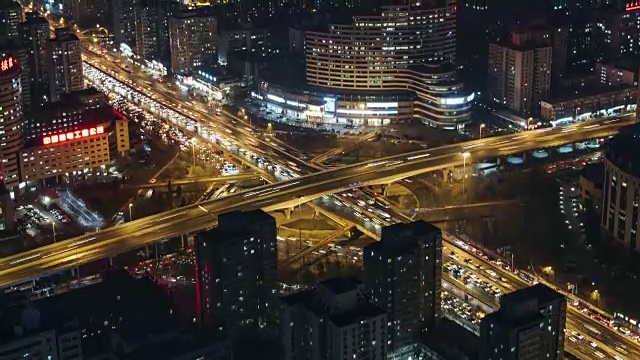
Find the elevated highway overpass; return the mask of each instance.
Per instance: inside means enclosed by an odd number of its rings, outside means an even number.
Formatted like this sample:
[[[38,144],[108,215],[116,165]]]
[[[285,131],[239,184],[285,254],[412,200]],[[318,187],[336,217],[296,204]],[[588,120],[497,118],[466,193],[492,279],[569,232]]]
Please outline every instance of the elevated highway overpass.
[[[452,166],[463,165],[462,151],[471,151],[471,159],[487,159],[542,148],[559,146],[563,144],[587,139],[605,137],[615,134],[618,128],[632,123],[628,121],[596,124],[576,124],[565,128],[547,129],[477,140],[399,155],[335,169],[327,170],[289,180],[235,193],[226,197],[188,206],[140,219],[118,226],[0,259],[0,287],[4,287],[21,281],[119,254],[159,240],[203,230],[214,226],[217,214],[230,211],[262,208],[268,211],[295,207],[301,201],[308,201],[328,194],[366,185],[390,183],[408,177]]]
[[[239,175],[234,175],[214,177],[202,177],[187,179],[171,180],[171,186],[184,185],[188,185],[200,183],[232,183],[245,180],[251,180],[260,179],[262,175],[254,174],[237,174]],[[168,187],[169,182],[154,182],[156,183],[138,184],[125,184],[125,188],[146,189],[151,189],[163,187]]]

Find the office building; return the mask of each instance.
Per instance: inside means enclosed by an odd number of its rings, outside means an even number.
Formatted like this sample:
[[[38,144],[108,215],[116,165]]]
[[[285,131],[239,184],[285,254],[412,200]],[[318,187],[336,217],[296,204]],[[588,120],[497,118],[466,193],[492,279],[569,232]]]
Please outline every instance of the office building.
[[[0,57],[0,106],[3,110],[0,114],[0,158],[2,162],[1,171],[2,180],[10,191],[16,191],[19,183],[18,161],[19,151],[22,147],[23,143],[22,133],[23,109],[21,87],[21,69],[13,55],[5,54]]]
[[[173,15],[169,20],[170,37],[171,69],[173,73],[179,73],[192,70],[201,67],[212,66],[217,62],[216,53],[217,21],[215,16],[212,11],[212,8],[200,8],[195,10],[183,11]]]
[[[537,112],[540,102],[549,96],[551,83],[552,49],[549,43],[549,34],[545,31],[536,31],[531,29],[512,31],[510,42],[506,43],[491,43],[489,49],[488,72],[488,89],[489,95],[493,101],[523,115],[527,115]]]
[[[19,25],[22,20],[22,8],[18,2],[11,0],[0,0],[0,44],[19,39]]]
[[[321,282],[316,288],[287,296],[281,299],[282,303],[280,324],[285,360],[357,359],[381,360],[387,358],[386,348],[387,318],[384,310],[368,302],[361,282],[353,278],[335,278]]]
[[[81,90],[84,88],[84,83],[80,42],[77,36],[69,31],[69,29],[64,28],[62,29],[56,29],[55,38],[49,39],[47,43],[47,70],[49,74],[50,100],[54,101],[58,100],[61,94]]]
[[[406,224],[396,224],[382,228],[381,241],[367,246],[363,252],[365,287],[371,298],[371,302],[387,311],[389,325],[387,343],[388,353],[400,356],[404,353],[413,351],[413,347],[422,333],[432,328],[434,323],[440,312],[442,249],[441,231],[433,225],[422,221]]]
[[[565,358],[564,353],[564,346],[566,315],[566,298],[562,295],[542,284],[539,284],[504,295],[500,299],[500,310],[487,315],[481,320],[480,331],[480,360],[507,360],[540,359],[560,360]]]
[[[46,104],[29,115],[23,130],[25,146],[20,152],[21,181],[30,184],[35,184],[39,181],[53,178],[57,181],[67,181],[76,176],[82,177],[95,173],[106,174],[107,168],[117,156],[126,154],[129,149],[128,121],[114,111],[107,101],[105,96],[92,87],[78,92],[63,94],[60,100]]]
[[[602,228],[612,237],[635,251],[640,251],[640,236],[638,231],[640,195],[640,160],[638,156],[640,148],[640,129],[635,125],[622,130],[619,134],[609,141],[605,153],[604,181],[602,185]]]
[[[321,121],[359,125],[379,125],[392,122],[422,121],[432,126],[448,129],[460,129],[469,121],[472,93],[465,92],[462,83],[458,80],[456,69],[450,65],[456,58],[456,31],[455,0],[443,0],[396,6],[383,6],[372,15],[353,16],[348,23],[332,22],[324,31],[316,29],[305,31],[306,81],[309,88],[307,93],[323,93],[319,105],[326,106],[323,112],[310,107],[306,109],[305,116],[319,116]],[[292,94],[276,97],[287,99],[300,94]],[[271,99],[272,92],[261,96]],[[295,102],[293,109],[297,108],[300,103]],[[374,103],[371,108],[366,103]],[[385,104],[379,107],[375,103]]]
[[[41,106],[50,97],[47,61],[47,41],[50,36],[50,30],[48,22],[42,17],[34,13],[27,13],[25,22],[20,23],[20,29],[22,44],[26,52],[27,60],[25,64],[29,69],[29,85],[31,96],[30,103],[35,107]]]
[[[114,46],[119,49],[120,44],[124,43],[132,47],[134,44],[136,39],[135,18],[135,2],[127,0],[110,0],[111,9],[110,10],[111,21],[109,24],[112,26]]]
[[[247,212],[237,211],[219,215],[217,229],[197,234],[195,242],[196,266],[196,292],[198,317],[202,326],[232,337],[236,334],[239,327],[258,328],[272,323],[277,313],[277,290],[276,269],[277,265],[276,228],[275,219],[260,209]]]
[[[176,2],[168,0],[141,0],[135,4],[135,25],[136,47],[136,54],[147,61],[157,61],[161,63],[167,68],[170,64],[170,47],[169,24],[169,18],[178,7]]]

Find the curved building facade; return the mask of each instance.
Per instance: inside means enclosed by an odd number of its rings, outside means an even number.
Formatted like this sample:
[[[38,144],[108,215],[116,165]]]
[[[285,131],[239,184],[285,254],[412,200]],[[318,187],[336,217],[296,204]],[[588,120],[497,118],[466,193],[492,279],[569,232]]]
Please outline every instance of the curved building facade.
[[[623,131],[610,141],[606,150],[604,163],[605,167],[602,191],[602,227],[612,236],[634,250],[640,251],[640,235],[638,229],[640,218],[639,206],[640,198],[640,128],[632,125],[631,130]]]
[[[0,56],[0,151],[2,179],[8,188],[17,187],[19,183],[19,168],[18,159],[19,151],[22,147],[23,143],[21,128],[23,117],[22,99],[21,90],[21,80],[20,82],[21,71],[16,60],[10,55]]]
[[[305,34],[306,80],[308,85],[335,91],[366,92],[406,92],[411,95],[403,97],[413,103],[412,118],[422,120],[430,125],[457,130],[469,121],[472,93],[465,91],[452,64],[456,56],[456,0],[436,0],[425,2],[420,5],[386,6],[377,15],[353,17],[353,23],[346,25],[331,25],[327,31],[309,31]]]

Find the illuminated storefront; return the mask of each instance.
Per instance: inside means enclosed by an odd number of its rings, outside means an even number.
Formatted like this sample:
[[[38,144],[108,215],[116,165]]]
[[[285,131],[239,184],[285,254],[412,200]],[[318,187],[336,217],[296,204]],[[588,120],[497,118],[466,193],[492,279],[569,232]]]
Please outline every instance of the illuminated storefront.
[[[84,174],[91,170],[108,166],[111,160],[109,141],[109,134],[105,132],[105,125],[100,125],[86,129],[46,136],[41,139],[42,146],[35,146],[24,149],[20,152],[22,178],[26,183],[63,175],[70,176]]]

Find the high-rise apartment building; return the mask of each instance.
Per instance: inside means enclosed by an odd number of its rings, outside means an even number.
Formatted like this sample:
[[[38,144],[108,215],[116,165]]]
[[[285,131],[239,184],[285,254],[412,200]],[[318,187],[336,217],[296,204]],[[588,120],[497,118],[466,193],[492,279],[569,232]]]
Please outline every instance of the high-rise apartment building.
[[[70,6],[73,17],[74,23],[79,25],[82,28],[87,28],[95,26],[95,24],[105,24],[109,23],[109,0],[71,0]]]
[[[135,24],[135,2],[128,0],[110,0],[110,6],[111,4],[110,13],[111,19],[110,24],[113,28],[114,42],[117,47],[119,44],[124,43],[132,47],[136,39]]]
[[[168,68],[171,60],[170,49],[169,19],[173,13],[179,11],[180,4],[174,1],[168,0],[142,0],[135,4],[135,25],[136,47],[136,54],[147,61],[155,61],[159,62]]]
[[[420,334],[430,329],[440,312],[440,304],[442,253],[441,231],[433,225],[422,221],[417,221],[409,224],[396,224],[382,228],[381,241],[367,246],[363,252],[365,287],[371,298],[371,302],[387,311],[389,324],[387,341],[388,353],[397,355],[413,351],[413,345],[417,343]]]
[[[29,86],[31,95],[30,104],[35,107],[42,105],[50,96],[48,81],[47,52],[47,41],[50,36],[50,32],[49,23],[42,17],[34,13],[27,13],[25,22],[20,24],[20,29],[22,44],[26,52],[27,57],[27,61],[24,65],[29,67]]]
[[[16,190],[19,183],[19,174],[18,153],[23,145],[23,141],[21,129],[23,117],[23,109],[21,87],[21,70],[17,59],[11,54],[5,53],[0,55],[0,107],[3,111],[0,114],[0,141],[1,177],[7,188]]]
[[[549,35],[546,31],[519,30],[512,32],[510,42],[506,43],[491,43],[489,47],[488,70],[488,92],[493,101],[521,114],[528,115],[538,111],[540,101],[546,99],[550,94],[552,61],[553,55]]]
[[[172,16],[169,20],[170,37],[171,69],[173,73],[178,73],[191,70],[200,67],[213,65],[217,62],[216,53],[217,21],[212,9],[207,7],[188,11],[182,11]]]
[[[501,297],[499,310],[484,317],[481,322],[480,337],[480,360],[500,360],[544,359],[557,360],[564,359],[564,346],[566,315],[566,298],[562,295],[542,284],[538,284],[533,286],[507,294]]]
[[[82,62],[80,44],[78,37],[67,29],[56,29],[55,38],[49,39],[47,43],[47,60],[48,64],[47,69],[49,76],[50,100],[54,101],[58,100],[61,93],[65,93],[82,90],[84,86]]]
[[[381,360],[387,358],[387,316],[384,310],[368,302],[361,282],[353,278],[335,278],[321,282],[316,288],[287,296],[282,299],[280,323],[285,360],[357,359]]]
[[[11,0],[0,0],[0,43],[4,43],[13,40],[19,40],[19,25],[22,20],[22,8],[18,2]]]
[[[276,274],[277,268],[276,226],[275,219],[260,209],[247,212],[234,212],[223,214],[218,217],[218,225],[216,229],[198,234],[195,241],[196,267],[196,289],[198,317],[203,326],[233,337],[239,327],[250,327],[257,328],[271,322],[277,314],[277,285]]]
[[[447,129],[458,129],[468,122],[473,94],[465,93],[463,86],[457,79],[457,73],[454,68],[446,66],[456,60],[456,0],[435,0],[413,3],[409,5],[383,6],[376,15],[353,16],[351,24],[331,23],[326,31],[305,31],[306,79],[309,85],[336,92],[338,102],[358,96],[372,100],[378,95],[402,94],[400,102],[404,108],[408,105],[410,109],[356,109],[344,111],[343,116],[358,118],[362,121],[371,118],[395,118],[399,121],[421,120],[430,125]],[[392,104],[397,108],[401,104]],[[401,112],[408,116],[402,117]]]

